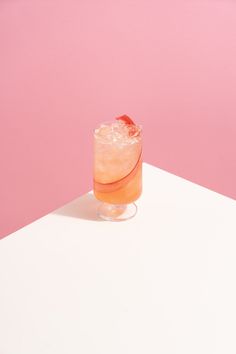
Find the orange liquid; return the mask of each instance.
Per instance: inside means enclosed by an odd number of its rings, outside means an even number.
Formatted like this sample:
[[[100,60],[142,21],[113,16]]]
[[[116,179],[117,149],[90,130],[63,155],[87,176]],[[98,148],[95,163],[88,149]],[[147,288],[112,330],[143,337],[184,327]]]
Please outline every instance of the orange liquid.
[[[128,204],[133,202],[139,198],[142,192],[142,164],[141,162],[134,176],[128,181],[122,185],[118,189],[112,190],[112,185],[110,191],[101,191],[100,187],[98,191],[96,188],[96,181],[94,184],[94,193],[97,199],[101,201],[113,204]],[[114,185],[115,187],[115,182]]]

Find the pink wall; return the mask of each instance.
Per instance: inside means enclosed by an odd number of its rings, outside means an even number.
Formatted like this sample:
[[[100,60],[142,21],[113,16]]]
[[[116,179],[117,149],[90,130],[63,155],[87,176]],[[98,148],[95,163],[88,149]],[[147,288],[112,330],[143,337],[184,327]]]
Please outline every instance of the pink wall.
[[[236,126],[236,2],[228,0],[163,1],[151,0],[120,0],[52,1],[2,0],[0,4],[0,161],[1,173],[0,196],[0,236],[4,236],[76,197],[91,188],[92,140],[91,130],[98,122],[125,113],[134,117],[145,127],[145,160],[167,170],[236,199],[236,144],[235,140]]]

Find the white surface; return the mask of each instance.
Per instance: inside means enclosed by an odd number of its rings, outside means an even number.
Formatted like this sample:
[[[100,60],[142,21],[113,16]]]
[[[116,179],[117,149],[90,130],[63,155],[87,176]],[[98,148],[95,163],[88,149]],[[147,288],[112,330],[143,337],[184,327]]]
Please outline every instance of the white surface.
[[[138,215],[130,221],[115,223],[95,220],[94,201],[91,196],[81,197],[55,212],[44,217],[0,241],[0,354],[131,354],[174,353],[185,354],[236,353],[236,202],[185,180],[144,163],[144,192],[138,203]]]

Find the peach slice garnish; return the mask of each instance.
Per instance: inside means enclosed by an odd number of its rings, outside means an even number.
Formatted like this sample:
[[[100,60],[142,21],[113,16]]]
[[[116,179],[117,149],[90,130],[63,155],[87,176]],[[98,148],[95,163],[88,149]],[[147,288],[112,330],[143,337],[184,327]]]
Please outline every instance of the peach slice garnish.
[[[119,120],[125,123],[129,128],[129,133],[128,133],[130,137],[137,135],[139,135],[139,131],[138,127],[130,117],[126,115],[122,115],[122,116],[116,118],[116,120]]]
[[[122,116],[116,118],[116,120],[121,120],[126,124],[131,125],[135,125],[135,124],[131,118],[130,117],[126,115],[122,115]]]

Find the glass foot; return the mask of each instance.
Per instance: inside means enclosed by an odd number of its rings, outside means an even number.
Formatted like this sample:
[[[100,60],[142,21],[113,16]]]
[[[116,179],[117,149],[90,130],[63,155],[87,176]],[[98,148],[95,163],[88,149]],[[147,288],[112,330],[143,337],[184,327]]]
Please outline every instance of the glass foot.
[[[136,215],[137,211],[137,207],[135,203],[127,204],[117,204],[101,203],[98,208],[97,213],[99,217],[105,220],[112,221],[124,221],[130,219]]]

